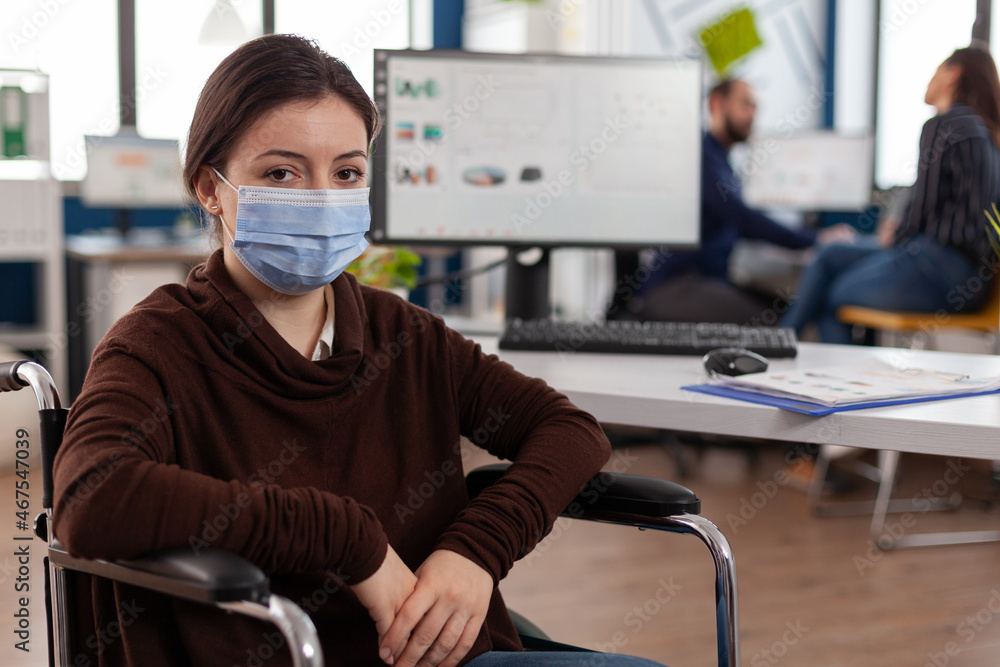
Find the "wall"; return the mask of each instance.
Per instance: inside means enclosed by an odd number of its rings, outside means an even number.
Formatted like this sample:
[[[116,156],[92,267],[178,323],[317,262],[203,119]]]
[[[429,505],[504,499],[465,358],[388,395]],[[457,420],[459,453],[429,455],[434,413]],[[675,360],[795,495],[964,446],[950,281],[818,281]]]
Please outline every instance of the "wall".
[[[825,76],[827,51],[826,46],[827,0],[753,0],[749,2],[734,2],[730,0],[687,1],[655,0],[629,0],[625,5],[631,5],[631,53],[649,55],[695,55],[702,52],[694,37],[704,27],[729,10],[746,5],[754,9],[757,30],[764,44],[733,68],[733,74],[753,83],[759,99],[756,131],[763,133],[781,128],[784,123],[792,123],[795,127],[814,128],[823,126],[822,106],[827,100]],[[706,66],[706,84],[710,85],[718,77]]]

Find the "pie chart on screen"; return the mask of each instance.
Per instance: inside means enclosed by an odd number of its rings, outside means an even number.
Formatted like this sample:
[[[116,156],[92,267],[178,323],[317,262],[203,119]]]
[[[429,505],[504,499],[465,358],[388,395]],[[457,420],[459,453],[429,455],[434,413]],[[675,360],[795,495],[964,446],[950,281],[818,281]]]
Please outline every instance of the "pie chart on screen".
[[[506,180],[506,174],[501,168],[486,166],[472,167],[465,170],[462,175],[463,180],[471,185],[485,187],[490,187],[499,185]]]

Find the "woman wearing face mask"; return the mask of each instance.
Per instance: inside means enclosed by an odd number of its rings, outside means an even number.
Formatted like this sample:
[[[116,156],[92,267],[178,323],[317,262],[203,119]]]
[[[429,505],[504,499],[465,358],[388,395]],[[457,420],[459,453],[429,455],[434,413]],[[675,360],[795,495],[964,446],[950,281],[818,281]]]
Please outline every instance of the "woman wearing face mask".
[[[851,343],[851,327],[838,321],[835,313],[843,305],[856,305],[879,309],[934,313],[958,313],[979,310],[992,290],[985,284],[995,277],[995,259],[987,236],[985,212],[1000,200],[1000,82],[995,63],[987,50],[973,47],[956,50],[937,70],[927,88],[925,102],[935,107],[938,114],[926,122],[921,133],[917,179],[897,228],[880,228],[878,236],[855,244],[835,244],[823,248],[802,276],[796,297],[781,323],[800,332],[811,320],[817,322],[822,340],[829,343]]]
[[[441,320],[387,292],[362,286],[342,270],[365,249],[368,225],[367,154],[379,127],[378,111],[346,67],[300,37],[271,35],[248,42],[221,63],[201,92],[188,137],[184,174],[188,189],[214,221],[222,247],[189,275],[186,285],[162,286],[114,325],[95,351],[82,393],[73,406],[55,469],[57,500],[55,532],[70,552],[91,558],[122,559],[163,547],[218,548],[236,552],[270,574],[274,590],[299,604],[314,618],[329,665],[586,665],[574,656],[523,653],[496,587],[516,559],[530,551],[581,487],[608,460],[609,446],[597,423],[539,380],[526,378],[444,325]],[[121,624],[122,639],[102,647],[104,665],[243,665],[273,630],[259,622],[102,581],[93,587],[95,623],[106,625],[123,599],[146,611]],[[461,435],[514,463],[500,482],[468,504],[462,470]],[[653,665],[646,660],[601,655],[602,665]],[[287,664],[287,654],[276,650],[268,665]]]

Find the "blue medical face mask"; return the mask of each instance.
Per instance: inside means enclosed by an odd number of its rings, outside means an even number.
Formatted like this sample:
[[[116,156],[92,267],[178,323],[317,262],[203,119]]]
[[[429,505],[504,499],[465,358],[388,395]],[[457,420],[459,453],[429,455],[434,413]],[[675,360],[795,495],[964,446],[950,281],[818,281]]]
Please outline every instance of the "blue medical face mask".
[[[213,169],[219,178],[238,193],[238,199],[235,237],[231,236],[230,248],[245,267],[264,284],[279,292],[290,295],[306,294],[333,281],[369,245],[363,236],[370,228],[369,188],[338,190],[314,190],[250,186],[234,187],[221,173]]]

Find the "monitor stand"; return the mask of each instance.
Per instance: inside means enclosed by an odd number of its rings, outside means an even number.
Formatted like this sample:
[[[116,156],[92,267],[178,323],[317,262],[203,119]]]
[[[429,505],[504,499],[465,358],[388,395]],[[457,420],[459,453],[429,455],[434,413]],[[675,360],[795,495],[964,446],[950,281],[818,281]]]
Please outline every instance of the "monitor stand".
[[[128,238],[132,225],[132,215],[130,210],[121,208],[117,209],[115,218],[116,224],[120,237],[124,240]]]
[[[525,264],[519,256],[532,248],[528,247],[510,247],[506,262],[506,275],[505,296],[506,300],[505,315],[507,321],[514,318],[529,319],[548,319],[552,313],[549,296],[550,254],[549,249],[540,249],[541,255],[535,263]]]

